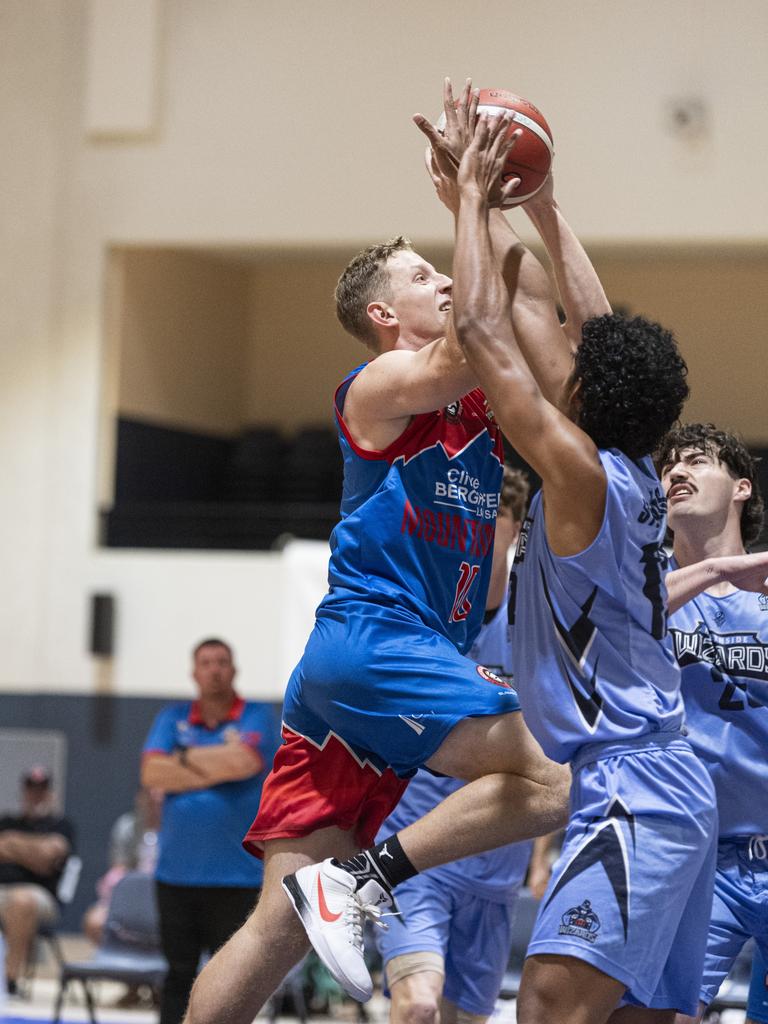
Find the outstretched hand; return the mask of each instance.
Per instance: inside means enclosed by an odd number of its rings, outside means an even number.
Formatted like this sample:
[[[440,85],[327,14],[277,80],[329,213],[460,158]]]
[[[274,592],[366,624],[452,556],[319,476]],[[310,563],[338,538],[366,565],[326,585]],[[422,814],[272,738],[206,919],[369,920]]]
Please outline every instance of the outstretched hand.
[[[758,553],[733,556],[722,556],[716,559],[723,578],[739,589],[768,596],[768,551]]]
[[[470,140],[476,116],[478,94],[472,91],[471,79],[467,79],[458,104],[455,103],[450,78],[445,78],[443,86],[443,125],[438,128],[421,114],[415,114],[412,119],[428,140],[425,158],[426,167],[440,200],[455,214],[458,210],[459,198],[456,176],[460,160]]]
[[[501,174],[507,157],[521,133],[520,128],[509,135],[508,130],[512,120],[511,114],[505,113],[491,118],[482,113],[476,120],[471,141],[462,158],[457,175],[457,181],[461,195],[478,194],[492,207],[503,205],[514,193],[520,182],[518,176],[503,184]]]
[[[458,103],[454,99],[451,81],[445,77],[443,87],[444,126],[437,128],[421,114],[414,115],[413,119],[417,126],[427,137],[433,150],[446,158],[457,168],[466,149],[471,141],[477,114],[479,91],[472,89],[471,79],[467,78]]]
[[[498,207],[511,197],[521,181],[515,177],[505,184],[501,183],[501,172],[508,154],[521,134],[520,130],[507,134],[513,117],[506,113],[490,118],[486,114],[477,115],[479,90],[472,88],[471,79],[467,78],[458,102],[454,98],[451,81],[446,77],[443,88],[444,126],[437,128],[423,114],[414,114],[413,121],[430,142],[426,154],[426,167],[440,199],[454,214],[458,211],[460,188],[478,188],[490,206]]]

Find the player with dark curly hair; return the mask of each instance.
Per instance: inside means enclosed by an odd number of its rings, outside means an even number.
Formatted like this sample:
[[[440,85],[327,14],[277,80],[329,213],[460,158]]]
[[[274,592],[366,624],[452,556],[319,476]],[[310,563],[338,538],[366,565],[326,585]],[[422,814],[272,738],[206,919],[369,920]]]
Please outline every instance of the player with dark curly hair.
[[[628,319],[616,313],[590,319],[583,325],[581,343],[575,353],[572,380],[578,387],[575,421],[600,449],[616,448],[632,459],[642,458],[654,450],[663,434],[678,417],[689,390],[686,383],[687,367],[678,351],[671,333],[661,326],[642,317]]]
[[[645,319],[604,314],[584,322],[570,377],[557,394],[547,394],[531,368],[530,354],[552,331],[552,314],[537,305],[512,302],[494,262],[489,215],[507,148],[507,120],[478,120],[456,174],[459,190],[454,269],[454,316],[459,343],[482,384],[504,434],[542,479],[542,491],[534,497],[517,549],[510,585],[511,665],[526,722],[549,757],[572,767],[571,815],[561,855],[544,898],[528,950],[517,1009],[518,1024],[672,1023],[676,1011],[696,1013],[715,865],[716,807],[711,778],[682,734],[683,712],[679,670],[668,641],[664,543],[666,502],[650,455],[679,415],[688,392],[686,366],[669,331]],[[766,562],[757,558],[750,588],[765,591]],[[447,149],[438,133],[427,131],[439,161]],[[407,831],[399,836],[405,848],[412,841]]]

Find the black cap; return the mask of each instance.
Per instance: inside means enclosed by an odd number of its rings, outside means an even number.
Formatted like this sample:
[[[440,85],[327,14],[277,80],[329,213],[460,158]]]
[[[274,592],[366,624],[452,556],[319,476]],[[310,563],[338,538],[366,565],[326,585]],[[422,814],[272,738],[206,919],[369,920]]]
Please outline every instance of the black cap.
[[[21,780],[24,785],[47,786],[51,784],[51,777],[50,773],[46,767],[38,764],[31,767],[22,774]]]

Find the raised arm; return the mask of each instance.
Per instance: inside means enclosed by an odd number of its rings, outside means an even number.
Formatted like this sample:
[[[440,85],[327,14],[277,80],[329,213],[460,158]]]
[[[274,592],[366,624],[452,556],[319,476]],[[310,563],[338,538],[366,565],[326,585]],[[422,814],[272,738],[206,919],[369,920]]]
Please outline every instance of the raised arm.
[[[489,196],[493,196],[509,144],[503,141],[509,120],[480,118],[457,173],[460,196],[454,260],[454,318],[459,342],[485,390],[501,428],[518,451],[542,477],[547,511],[547,535],[555,554],[570,555],[585,549],[598,533],[604,512],[606,480],[597,450],[590,438],[546,399],[527,363],[528,352],[555,343],[550,334],[561,329],[551,315],[524,305],[522,315],[516,315],[517,293],[511,299],[495,258],[489,226]]]
[[[489,226],[495,260],[510,295],[517,296],[510,314],[519,321],[529,316],[538,322],[545,318],[550,321],[548,329],[541,337],[542,341],[525,348],[525,355],[531,370],[546,397],[555,403],[571,370],[571,343],[560,328],[549,276],[538,260],[521,241],[500,209],[494,209],[489,216]],[[459,163],[472,137],[472,130],[476,117],[478,94],[467,80],[457,103],[454,98],[450,79],[445,79],[443,95],[445,126],[440,132],[421,114],[414,115],[414,121],[430,143],[427,155],[427,168],[440,199],[456,218],[459,206],[459,192],[456,177]],[[521,335],[528,338],[528,332],[522,331]]]
[[[566,321],[563,326],[571,346],[575,349],[580,343],[583,323],[592,317],[606,314],[612,311],[599,278],[586,252],[563,215],[554,197],[553,180],[551,174],[541,190],[522,207],[541,237],[550,259]]]

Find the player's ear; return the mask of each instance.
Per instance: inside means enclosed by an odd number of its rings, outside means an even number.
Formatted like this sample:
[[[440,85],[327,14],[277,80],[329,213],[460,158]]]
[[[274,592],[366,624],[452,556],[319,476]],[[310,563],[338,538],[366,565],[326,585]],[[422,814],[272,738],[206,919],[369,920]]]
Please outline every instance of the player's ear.
[[[394,326],[398,326],[398,320],[394,310],[388,304],[379,301],[369,303],[366,309],[367,314],[377,327],[389,328]]]
[[[735,482],[734,491],[734,501],[743,502],[747,502],[751,497],[753,488],[750,480],[746,478],[740,478]]]

